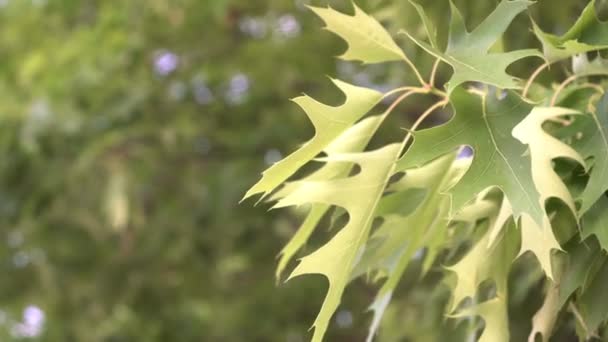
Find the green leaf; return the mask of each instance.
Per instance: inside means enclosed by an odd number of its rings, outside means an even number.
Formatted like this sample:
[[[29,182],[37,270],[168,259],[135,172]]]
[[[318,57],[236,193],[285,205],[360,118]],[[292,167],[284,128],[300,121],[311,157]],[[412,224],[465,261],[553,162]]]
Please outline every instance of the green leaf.
[[[316,131],[314,137],[299,149],[280,161],[273,165],[264,172],[261,180],[245,193],[244,199],[259,193],[266,195],[294,174],[297,170],[316,156],[334,140],[373,108],[382,99],[382,93],[366,88],[354,86],[338,80],[332,80],[336,85],[346,96],[344,104],[334,107],[323,104],[307,96],[301,96],[293,100],[307,113]]]
[[[354,126],[350,128],[323,150],[329,155],[342,153],[359,152],[363,150],[380,124],[383,119],[383,116],[373,116],[362,120]],[[330,206],[326,204],[313,204],[305,220],[291,239],[281,251],[276,273],[278,280],[289,262],[300,248],[307,242],[310,236],[321,219],[329,210]],[[277,200],[288,195],[298,187],[303,185],[305,181],[311,181],[328,180],[346,177],[352,168],[352,164],[348,163],[327,163],[307,177],[301,180],[288,183],[270,200]]]
[[[597,330],[601,323],[605,321],[608,317],[608,294],[606,291],[606,284],[608,284],[608,261],[605,259],[603,264],[591,281],[587,289],[582,294],[578,301],[578,305],[588,336],[592,334]]]
[[[403,169],[418,166],[441,155],[455,150],[463,145],[468,145],[475,151],[471,166],[460,181],[448,191],[452,198],[452,209],[455,214],[481,192],[493,186],[501,189],[511,204],[516,218],[527,212],[540,225],[545,215],[544,206],[541,202],[541,196],[534,183],[530,158],[525,155],[526,147],[511,135],[513,128],[531,112],[533,106],[523,101],[516,93],[508,92],[503,100],[498,99],[495,93],[481,95],[468,92],[459,87],[450,95],[450,101],[453,107],[454,114],[448,122],[442,125],[414,133],[414,142],[399,162],[398,168]]]
[[[602,196],[597,201],[588,211],[586,211],[582,218],[582,224],[581,235],[583,239],[587,238],[591,235],[595,235],[599,242],[602,249],[608,251],[608,197]]]
[[[378,328],[381,319],[394,291],[412,259],[422,248],[426,249],[425,259],[423,263],[421,275],[425,274],[434,260],[437,253],[447,238],[447,228],[449,221],[449,198],[442,194],[443,190],[462,174],[461,163],[454,163],[455,154],[450,154],[436,160],[418,169],[408,170],[405,177],[390,187],[388,191],[406,191],[412,188],[426,188],[426,196],[413,213],[403,217],[397,212],[383,215],[384,221],[371,238],[380,241],[380,246],[363,255],[359,267],[361,271],[377,268],[383,271],[389,276],[383,284],[370,308],[375,313],[369,331],[367,341],[371,342]]]
[[[454,311],[461,302],[466,298],[473,298],[479,285],[484,281],[490,279],[494,279],[495,271],[499,275],[506,270],[499,268],[499,264],[493,264],[498,261],[505,262],[503,258],[496,259],[494,253],[500,253],[505,246],[503,240],[508,221],[498,222],[496,216],[490,220],[489,229],[485,232],[483,236],[464,257],[459,262],[447,268],[457,275],[457,281],[453,291],[453,298],[450,311]],[[495,224],[498,228],[498,236],[494,238],[494,242],[490,244],[490,240],[492,228]],[[508,253],[513,256],[503,267],[510,267],[511,262],[517,254],[516,249]],[[509,245],[509,248],[516,248],[517,244]],[[501,291],[506,291],[506,287],[501,287]]]
[[[572,57],[572,68],[575,75],[580,76],[604,75],[608,75],[608,60],[604,59],[599,55],[595,57],[592,61],[589,61],[587,54],[583,53],[584,54],[579,54]]]
[[[442,210],[437,207],[442,198],[448,199],[439,192],[445,189],[445,185],[454,175],[457,170],[454,164],[455,154],[449,154],[431,162],[424,166],[406,171],[406,175],[397,182],[390,185],[387,190],[390,194],[382,197],[375,216],[383,219],[382,223],[370,238],[370,243],[377,242],[377,247],[373,249],[366,249],[353,273],[353,277],[372,271],[380,271],[391,274],[395,264],[395,260],[399,259],[400,254],[412,256],[419,248],[424,247],[418,241],[433,222],[428,215],[429,210],[433,212],[432,217],[436,218],[435,214]],[[393,206],[393,198],[403,201],[417,199],[410,194],[412,189],[424,189],[424,198],[416,203],[414,210],[404,215],[403,208],[410,203],[402,203],[398,206]],[[401,194],[411,196],[405,199]]]
[[[537,256],[543,268],[549,277],[553,277],[551,262],[551,249],[559,249],[559,245],[552,231],[549,219],[544,210],[545,201],[549,198],[556,197],[562,200],[575,212],[574,203],[568,190],[557,174],[553,171],[552,160],[558,157],[567,157],[583,163],[582,159],[572,148],[544,132],[542,125],[547,119],[575,113],[570,110],[555,108],[533,108],[515,94],[508,92],[502,101],[493,94],[487,94],[482,97],[457,90],[450,98],[456,115],[446,124],[416,133],[414,143],[400,162],[408,166],[463,145],[469,145],[475,153],[471,167],[460,181],[451,190],[454,211],[458,211],[466,203],[487,188],[494,187],[500,188],[506,196],[506,201],[513,206],[513,213],[516,220],[521,217],[522,239],[522,253],[529,250]],[[525,156],[526,150],[522,143],[529,144],[530,157]]]
[[[401,60],[405,58],[403,51],[399,48],[390,35],[382,26],[379,22],[364,12],[357,6],[353,4],[355,11],[353,16],[344,14],[329,8],[310,7],[317,15],[323,19],[326,24],[326,28],[338,35],[346,41],[348,45],[348,49],[340,58],[346,60],[358,60],[364,63],[377,63],[390,61]]]
[[[608,48],[608,23],[600,21],[597,16],[595,5],[595,0],[591,0],[588,4],[572,27],[563,36],[558,36],[544,32],[533,22],[534,33],[542,44],[544,56],[548,62],[553,62],[567,58],[573,55],[590,51]]]
[[[569,246],[566,250],[568,253],[568,261],[560,277],[559,286],[559,307],[563,306],[571,295],[578,289],[583,287],[587,283],[591,273],[593,262],[600,257],[601,249],[595,239],[587,239],[583,242],[576,242],[573,246]]]
[[[450,25],[448,44],[445,52],[440,51],[434,44],[432,38],[430,46],[405,32],[406,35],[427,52],[452,66],[454,72],[447,85],[448,94],[452,92],[457,86],[465,82],[474,81],[485,83],[501,88],[519,88],[514,78],[506,73],[505,69],[519,59],[532,56],[541,56],[539,52],[533,49],[518,50],[504,53],[488,53],[489,49],[498,41],[516,15],[525,10],[532,2],[521,0],[509,1],[503,0],[498,6],[474,31],[468,32],[462,17],[455,5],[450,1],[452,15]],[[425,16],[421,16],[423,22],[428,21]]]
[[[359,165],[361,169],[360,173],[350,177],[326,181],[307,181],[279,201],[275,207],[280,207],[313,203],[318,203],[342,207],[348,212],[349,220],[346,226],[339,231],[329,242],[301,260],[288,279],[305,274],[322,274],[328,279],[329,283],[328,291],[319,314],[314,323],[314,329],[313,342],[321,342],[331,318],[338,306],[343,292],[349,280],[358,255],[367,240],[377,205],[383,193],[390,176],[394,173],[395,163],[401,148],[399,144],[392,144],[378,150],[362,153],[340,154],[330,155],[322,160],[331,163],[353,163]]]
[[[591,111],[588,115],[591,120],[586,121],[587,127],[583,129],[583,134],[582,139],[576,141],[573,145],[585,159],[593,158],[591,165],[590,176],[586,187],[579,199],[581,202],[580,215],[584,214],[602,195],[608,188],[608,93],[603,95],[599,103],[595,112]]]
[[[485,328],[479,339],[480,342],[492,342],[509,341],[508,317],[507,312],[507,279],[512,262],[516,257],[519,243],[518,235],[512,220],[506,222],[493,243],[488,246],[490,231],[486,232],[483,237],[462,260],[448,268],[457,275],[457,281],[453,291],[452,312],[465,297],[474,298],[479,285],[486,280],[493,280],[496,291],[495,297],[489,300],[465,309],[458,313],[456,317],[479,315],[485,322]]]
[[[426,32],[429,42],[433,48],[438,48],[437,37],[437,30],[435,26],[427,15],[423,7],[419,4],[413,0],[409,0],[410,4],[416,9],[417,13],[421,20]]]

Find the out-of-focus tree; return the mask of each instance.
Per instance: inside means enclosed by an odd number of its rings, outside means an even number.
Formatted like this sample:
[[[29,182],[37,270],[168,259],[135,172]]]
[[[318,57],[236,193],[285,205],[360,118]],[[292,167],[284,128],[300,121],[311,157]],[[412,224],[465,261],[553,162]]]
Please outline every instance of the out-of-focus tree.
[[[282,238],[292,227],[287,219],[277,224],[260,214],[266,209],[238,205],[239,199],[259,168],[279,157],[284,147],[295,144],[294,133],[309,129],[286,98],[313,87],[304,75],[334,74],[334,63],[305,58],[303,51],[314,48],[329,54],[334,42],[309,28],[314,19],[291,1],[252,3],[217,1],[6,1],[1,8],[0,50],[4,62],[0,68],[2,129],[0,177],[0,219],[2,223],[4,279],[0,284],[1,306],[7,317],[2,327],[7,339],[37,335],[36,327],[43,322],[42,341],[191,341],[292,340],[306,329],[307,322],[298,317],[315,312],[308,298],[320,284],[307,291],[274,291],[273,267]]]

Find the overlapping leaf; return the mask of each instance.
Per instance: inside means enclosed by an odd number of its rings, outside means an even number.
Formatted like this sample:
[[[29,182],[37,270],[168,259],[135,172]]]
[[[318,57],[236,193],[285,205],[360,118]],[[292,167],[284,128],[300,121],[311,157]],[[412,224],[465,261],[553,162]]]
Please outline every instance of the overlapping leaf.
[[[447,238],[447,231],[449,208],[449,198],[441,192],[462,174],[466,162],[454,162],[455,154],[451,154],[438,159],[420,168],[407,171],[406,176],[396,183],[392,184],[389,190],[397,192],[383,198],[384,203],[380,203],[378,214],[384,219],[383,224],[379,227],[371,238],[370,242],[378,241],[378,246],[368,250],[364,253],[354,274],[376,269],[381,270],[387,277],[370,308],[374,311],[374,315],[367,341],[371,341],[378,327],[383,314],[391,299],[393,292],[415,254],[420,252],[422,248],[426,249],[422,272],[424,274]],[[392,197],[397,196],[401,193],[407,193],[412,189],[424,189],[425,197],[413,212],[403,215],[399,207],[389,211],[383,210],[383,204],[392,201]]]
[[[563,116],[581,114],[570,109],[555,107],[535,107],[530,114],[515,127],[512,132],[513,136],[523,143],[529,146],[530,156],[532,163],[532,174],[535,184],[541,195],[541,200],[543,203],[548,199],[552,197],[561,199],[572,211],[574,215],[576,211],[574,202],[566,186],[561,179],[553,169],[553,160],[559,158],[565,158],[573,160],[584,166],[585,164],[584,160],[573,148],[547,133],[543,128],[543,124],[547,121]]]
[[[587,338],[588,338],[594,335],[600,325],[605,321],[608,316],[608,296],[606,296],[606,285],[608,282],[608,259],[603,258],[600,266],[597,271],[589,282],[588,286],[584,290],[578,300],[578,305],[580,314],[584,323],[584,328],[586,331]]]
[[[599,244],[593,239],[588,239],[583,242],[576,241],[572,246],[567,246],[566,250],[568,253],[568,261],[559,279],[559,288],[558,303],[561,308],[565,304],[570,296],[577,290],[583,287],[593,275],[593,264],[597,261],[604,261]]]
[[[582,158],[571,148],[544,132],[541,125],[549,118],[573,113],[570,111],[554,108],[533,108],[514,93],[507,92],[505,98],[501,100],[491,93],[481,98],[477,95],[458,90],[452,94],[451,99],[455,113],[452,119],[446,124],[416,133],[414,143],[399,163],[410,166],[456,148],[461,145],[468,145],[476,152],[471,166],[460,182],[451,189],[453,208],[457,211],[482,191],[491,187],[498,187],[504,192],[507,200],[513,207],[513,213],[516,219],[522,218],[522,230],[523,234],[522,251],[530,250],[536,254],[548,275],[552,275],[550,256],[551,250],[559,247],[551,229],[549,219],[544,210],[544,204],[547,199],[553,197],[560,198],[574,211],[574,205],[568,190],[552,168],[552,160],[559,157],[567,157],[583,163]],[[525,155],[527,149],[521,143],[529,144],[530,148],[530,156]]]
[[[487,280],[492,280],[495,287],[495,297],[478,304],[474,304],[458,313],[457,316],[469,316],[480,315],[485,322],[485,327],[478,341],[485,342],[492,342],[509,341],[508,319],[507,312],[507,279],[512,262],[517,255],[519,244],[513,220],[502,221],[497,218],[492,220],[491,226],[497,227],[497,229],[490,228],[465,257],[448,269],[456,274],[457,280],[453,291],[452,310],[465,298],[474,298],[480,284]],[[491,231],[499,231],[498,235],[490,243]]]
[[[504,0],[497,7],[474,31],[468,32],[462,17],[457,8],[450,1],[452,14],[447,49],[443,52],[439,50],[435,41],[431,38],[430,46],[406,32],[404,33],[423,49],[452,66],[454,72],[447,86],[449,94],[459,85],[468,81],[475,81],[493,85],[500,88],[517,88],[518,84],[513,77],[507,74],[505,70],[509,65],[522,58],[533,56],[540,56],[539,52],[533,49],[519,50],[501,53],[488,53],[489,49],[498,41],[516,15],[525,10],[532,2],[521,0],[508,1]],[[428,21],[427,17],[421,16],[424,22]]]
[[[590,61],[586,53],[581,53],[583,54],[578,54],[572,57],[572,68],[575,75],[580,76],[605,75],[608,75],[608,61],[600,56],[596,56],[593,60]]]
[[[592,158],[590,174],[589,180],[585,189],[580,198],[581,204],[580,213],[582,214],[589,210],[590,208],[608,188],[608,94],[604,94],[599,102],[595,111],[588,114],[588,119],[582,129],[583,133],[582,139],[576,141],[573,145],[580,153],[586,159]]]
[[[594,205],[589,208],[582,217],[582,221],[583,225],[581,233],[582,238],[588,238],[591,234],[595,236],[604,250],[608,251],[608,197],[602,195]]]
[[[608,48],[608,23],[600,21],[597,16],[595,5],[595,0],[591,0],[588,4],[572,27],[562,36],[558,36],[544,32],[533,22],[534,32],[542,45],[545,58],[548,62],[552,62],[569,57],[573,55],[590,51],[601,49]]]
[[[313,138],[296,151],[272,166],[264,172],[261,180],[248,190],[244,198],[260,193],[265,195],[272,191],[291,176],[301,167],[316,156],[334,140],[373,108],[383,96],[378,92],[367,88],[354,86],[338,80],[332,80],[336,85],[346,96],[344,104],[334,107],[323,104],[307,96],[299,97],[293,100],[306,112],[314,126],[316,132]]]
[[[527,342],[533,342],[537,341],[538,334],[539,336],[540,334],[542,342],[548,341],[552,331],[559,312],[561,308],[559,301],[559,285],[553,284],[549,289],[542,306],[535,314],[532,321],[532,329]]]
[[[382,116],[374,116],[362,120],[354,126],[350,128],[323,150],[329,155],[344,153],[360,152],[364,149],[373,134],[378,127],[382,120]],[[329,210],[330,206],[326,204],[312,204],[311,208],[305,219],[294,235],[281,251],[276,273],[277,280],[284,270],[288,263],[299,249],[307,242],[310,236],[321,219]],[[295,190],[298,186],[302,186],[304,181],[313,181],[328,180],[346,177],[352,168],[352,164],[348,163],[328,163],[304,179],[286,184],[271,200],[275,200],[284,197]]]
[[[494,94],[480,95],[458,88],[451,94],[450,99],[454,112],[453,117],[445,124],[428,129],[419,131],[414,134],[414,142],[399,162],[399,168],[408,168],[420,165],[441,155],[455,150],[464,144],[469,146],[475,151],[472,164],[461,180],[450,191],[453,211],[457,212],[484,190],[491,187],[498,187],[503,191],[511,204],[516,218],[525,212],[540,224],[546,213],[540,200],[541,196],[534,183],[530,158],[525,155],[526,147],[511,135],[511,130],[531,112],[532,106],[521,99],[517,94],[510,92],[501,100]]]
[[[526,118],[513,129],[513,136],[523,143],[528,145],[532,162],[532,174],[535,185],[541,195],[541,203],[545,203],[548,198],[557,198],[563,201],[576,216],[576,207],[569,191],[559,176],[553,169],[553,160],[557,158],[566,158],[576,161],[581,165],[585,165],[583,158],[571,147],[547,133],[543,128],[543,124],[547,121],[561,116],[579,114],[578,112],[569,109],[554,107],[536,107]],[[540,225],[524,215],[522,219],[522,252],[531,251],[537,256],[543,268],[552,279],[554,275],[551,266],[551,250],[560,248],[552,230],[549,218],[546,215]]]
[[[328,279],[329,283],[328,291],[319,314],[314,323],[314,329],[313,341],[318,342],[322,340],[330,320],[340,302],[341,296],[350,278],[350,274],[356,260],[357,255],[365,243],[367,239],[377,205],[388,181],[394,170],[395,162],[400,150],[400,145],[394,144],[374,151],[361,153],[329,155],[324,161],[331,163],[352,163],[360,166],[361,172],[354,176],[327,181],[306,181],[277,203],[276,207],[317,203],[337,206],[343,208],[348,212],[349,218],[347,225],[343,228],[326,244],[308,256],[302,258],[290,276],[290,278],[305,274],[322,274]]]

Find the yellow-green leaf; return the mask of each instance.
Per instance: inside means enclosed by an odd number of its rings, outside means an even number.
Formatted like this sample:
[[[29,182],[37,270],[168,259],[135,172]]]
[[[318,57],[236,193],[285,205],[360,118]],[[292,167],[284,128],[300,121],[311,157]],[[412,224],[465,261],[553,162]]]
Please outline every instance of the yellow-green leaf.
[[[336,85],[346,96],[345,104],[335,107],[323,104],[307,96],[299,97],[293,100],[306,112],[314,126],[316,132],[312,139],[306,143],[299,149],[280,161],[273,165],[264,172],[261,180],[248,190],[244,198],[260,193],[265,195],[272,191],[296,172],[301,167],[315,157],[333,141],[373,108],[382,99],[382,94],[376,91],[367,88],[354,86],[338,80],[332,80]]]
[[[358,6],[354,5],[355,12],[352,16],[341,13],[330,8],[311,7],[312,10],[323,19],[326,24],[326,28],[338,35],[346,41],[348,45],[348,49],[340,58],[346,60],[356,60],[366,63],[376,63],[399,60],[405,57],[404,53],[394,41],[388,32],[384,29],[380,23],[360,9]]]
[[[322,274],[328,279],[329,285],[328,291],[319,314],[314,323],[313,342],[321,342],[330,320],[339,305],[342,294],[349,280],[358,255],[367,240],[377,205],[383,193],[390,176],[394,173],[395,163],[401,148],[399,144],[392,144],[378,150],[363,153],[335,154],[322,159],[330,163],[352,163],[360,166],[361,171],[354,176],[327,181],[308,181],[304,183],[277,203],[276,207],[314,203],[333,205],[343,208],[348,212],[349,218],[348,223],[327,243],[311,254],[301,259],[288,279],[305,274]]]
[[[350,128],[329,145],[324,151],[329,155],[343,153],[359,152],[363,150],[382,121],[382,116],[373,116],[362,120],[354,126]],[[313,204],[305,219],[294,235],[281,251],[276,273],[278,279],[291,259],[295,254],[308,240],[310,236],[321,219],[329,210],[330,206],[326,204]],[[279,199],[294,191],[298,186],[302,186],[307,181],[311,181],[330,180],[347,176],[352,168],[351,163],[328,163],[302,180],[287,183],[271,200]]]

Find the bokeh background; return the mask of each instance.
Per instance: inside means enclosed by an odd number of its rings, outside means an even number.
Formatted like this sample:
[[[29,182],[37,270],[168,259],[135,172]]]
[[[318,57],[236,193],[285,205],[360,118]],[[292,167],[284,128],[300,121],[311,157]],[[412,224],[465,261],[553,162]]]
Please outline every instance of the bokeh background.
[[[275,280],[276,255],[298,225],[298,212],[268,210],[268,205],[254,206],[255,200],[238,204],[246,189],[258,179],[260,172],[311,136],[312,128],[304,114],[288,99],[305,92],[325,102],[338,104],[342,100],[326,75],[384,91],[413,81],[402,64],[362,66],[335,59],[346,47],[341,40],[322,30],[322,23],[305,5],[330,5],[350,12],[350,1],[260,0],[141,0],[121,1],[67,0],[0,0],[0,287],[0,341],[88,341],[97,342],[158,341],[268,341],[303,342],[309,339],[309,331],[327,286],[321,278],[307,277],[286,283]],[[363,311],[375,294],[369,286],[358,282],[351,286],[328,334],[327,341],[362,341],[371,316]],[[403,27],[421,33],[420,21],[406,0],[360,0],[357,4],[383,21],[392,33]],[[560,0],[558,6],[541,0],[531,12],[545,30],[560,34],[570,25],[586,1]],[[403,128],[425,103],[407,102],[382,132],[382,140],[399,139]],[[538,46],[529,31],[529,18],[521,15],[503,43],[508,48]],[[473,26],[489,13],[498,1],[455,1]],[[387,316],[395,330],[421,329],[423,316],[441,317],[441,312],[415,316]],[[442,27],[448,22],[448,0],[419,0]],[[399,42],[426,73],[433,61],[400,37]],[[423,312],[425,298],[414,296],[409,308]],[[513,72],[524,74],[537,65],[513,65]],[[440,69],[440,82],[450,72]]]

